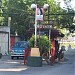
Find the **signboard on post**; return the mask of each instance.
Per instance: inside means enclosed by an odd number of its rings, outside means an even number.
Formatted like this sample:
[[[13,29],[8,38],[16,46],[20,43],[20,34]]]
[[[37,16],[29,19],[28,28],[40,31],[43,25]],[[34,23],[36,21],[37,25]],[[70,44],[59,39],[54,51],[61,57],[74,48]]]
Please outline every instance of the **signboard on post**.
[[[43,28],[51,29],[52,27],[52,25],[38,25],[37,28],[40,28],[38,27]]]
[[[43,8],[37,8],[36,13],[36,20],[39,21],[37,20],[43,21]]]

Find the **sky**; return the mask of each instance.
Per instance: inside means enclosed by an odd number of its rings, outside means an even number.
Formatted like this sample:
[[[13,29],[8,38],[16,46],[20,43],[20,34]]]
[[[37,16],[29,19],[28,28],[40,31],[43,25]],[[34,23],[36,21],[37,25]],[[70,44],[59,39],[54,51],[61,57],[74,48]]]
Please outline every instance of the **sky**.
[[[62,0],[54,0],[56,1],[60,1],[60,5],[61,7],[65,7],[64,1]],[[75,0],[72,0],[71,3],[72,8],[75,10]]]

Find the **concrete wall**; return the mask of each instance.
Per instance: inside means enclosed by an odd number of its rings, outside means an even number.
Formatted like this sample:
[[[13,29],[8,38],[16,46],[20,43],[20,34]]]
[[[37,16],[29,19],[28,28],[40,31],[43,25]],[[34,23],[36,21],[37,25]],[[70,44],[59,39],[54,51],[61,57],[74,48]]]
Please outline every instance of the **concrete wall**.
[[[0,26],[0,52],[4,55],[8,54],[10,47],[10,27],[8,26]]]

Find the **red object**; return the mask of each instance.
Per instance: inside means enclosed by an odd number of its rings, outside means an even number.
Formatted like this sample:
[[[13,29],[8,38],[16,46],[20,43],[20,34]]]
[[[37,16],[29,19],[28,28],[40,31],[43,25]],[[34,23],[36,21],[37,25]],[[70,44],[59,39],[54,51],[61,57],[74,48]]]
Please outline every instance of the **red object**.
[[[27,60],[27,58],[30,54],[30,49],[28,48],[24,50],[24,64],[26,64]]]
[[[15,41],[15,37],[10,37],[10,51],[14,45]]]
[[[51,52],[51,56],[55,56],[55,51],[52,47]]]
[[[54,38],[51,40],[52,44],[52,48],[55,49],[55,42]]]
[[[51,55],[51,64],[53,64],[55,60],[55,40],[53,38],[51,42],[52,42],[52,44]]]
[[[51,64],[53,64],[55,60],[55,49],[52,48],[51,51]]]

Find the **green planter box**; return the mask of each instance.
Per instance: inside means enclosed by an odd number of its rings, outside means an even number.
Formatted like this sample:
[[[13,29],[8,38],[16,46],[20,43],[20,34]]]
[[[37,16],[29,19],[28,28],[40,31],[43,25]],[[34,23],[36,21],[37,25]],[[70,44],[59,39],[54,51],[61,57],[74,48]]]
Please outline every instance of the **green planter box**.
[[[27,66],[36,67],[41,67],[42,65],[42,57],[40,57],[28,56],[27,61]]]

